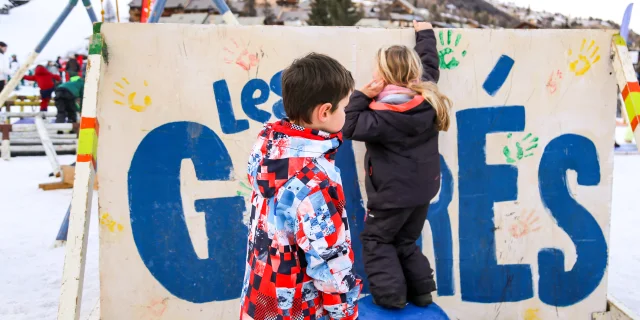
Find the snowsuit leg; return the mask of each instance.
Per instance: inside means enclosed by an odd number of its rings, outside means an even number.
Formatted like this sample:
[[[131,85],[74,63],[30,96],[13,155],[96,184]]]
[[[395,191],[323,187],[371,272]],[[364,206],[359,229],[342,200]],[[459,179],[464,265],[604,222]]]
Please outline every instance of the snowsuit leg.
[[[72,123],[77,121],[76,109],[75,104],[75,98],[72,93],[65,89],[56,89],[55,103],[57,110],[56,123],[64,123],[68,120]]]
[[[48,106],[52,95],[53,89],[48,89],[46,90],[41,90],[40,92],[41,96],[40,109],[41,112],[46,111],[48,110]]]
[[[417,207],[385,210],[372,210],[367,214],[364,231],[361,235],[364,249],[363,254],[365,271],[369,281],[371,293],[378,304],[384,307],[400,307],[406,303],[408,295],[422,295],[435,290],[435,283],[433,279],[433,271],[428,260],[422,253],[416,243],[421,234],[426,218],[429,204]]]
[[[403,268],[404,275],[407,282],[407,297],[423,295],[432,292],[436,290],[436,284],[433,277],[433,271],[427,258],[422,252],[420,248],[417,244],[417,241],[420,237],[427,217],[429,204],[413,208],[412,212],[395,239],[395,245],[399,259]]]

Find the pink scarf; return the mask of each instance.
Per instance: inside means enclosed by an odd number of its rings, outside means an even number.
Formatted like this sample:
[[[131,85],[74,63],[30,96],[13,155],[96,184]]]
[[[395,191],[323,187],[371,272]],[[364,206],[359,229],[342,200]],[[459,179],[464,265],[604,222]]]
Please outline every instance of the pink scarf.
[[[416,95],[416,92],[407,88],[394,85],[386,85],[376,98],[377,102],[382,100],[386,97],[388,97],[392,95],[403,95],[407,96],[412,97]]]
[[[382,92],[379,93],[378,98],[380,100],[387,96],[392,94],[396,94],[415,95],[414,91],[407,88],[394,85],[387,85],[383,88]]]

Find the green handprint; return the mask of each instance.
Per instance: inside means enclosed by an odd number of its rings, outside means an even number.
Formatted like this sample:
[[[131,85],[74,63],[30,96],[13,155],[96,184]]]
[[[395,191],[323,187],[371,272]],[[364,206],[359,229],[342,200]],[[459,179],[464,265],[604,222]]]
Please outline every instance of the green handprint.
[[[457,34],[455,40],[453,50],[450,46],[451,44],[452,34],[452,30],[447,30],[447,36],[446,47],[438,51],[440,66],[441,69],[453,69],[459,65],[459,60],[454,56],[451,57],[447,63],[445,57],[453,53],[454,53],[454,49],[458,46],[460,41],[462,37],[461,34]],[[439,31],[439,37],[441,46],[445,46],[444,35],[444,31]],[[460,53],[461,57],[465,57],[467,52],[464,50]]]
[[[245,183],[241,181],[239,182],[241,189],[245,189],[243,190],[239,190],[235,193],[239,196],[248,197],[251,195],[252,189],[250,186]]]
[[[507,163],[513,164],[522,159],[526,157],[533,156],[533,152],[532,150],[538,147],[538,137],[533,137],[531,140],[532,134],[528,133],[521,141],[517,141],[515,144],[516,153],[514,158],[512,154],[510,146],[504,146],[503,153],[506,159]],[[510,132],[506,138],[511,139],[512,135]],[[525,146],[521,145],[525,143]]]

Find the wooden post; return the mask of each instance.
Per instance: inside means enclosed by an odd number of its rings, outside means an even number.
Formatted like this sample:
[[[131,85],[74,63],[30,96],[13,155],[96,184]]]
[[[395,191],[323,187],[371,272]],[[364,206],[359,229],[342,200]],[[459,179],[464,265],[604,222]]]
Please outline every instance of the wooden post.
[[[61,173],[60,165],[57,159],[57,155],[52,142],[45,127],[44,120],[39,114],[38,116],[34,117],[36,128],[46,155],[52,167],[53,173],[55,177],[60,177]]]
[[[61,290],[60,301],[57,320],[78,320],[81,308],[85,262],[91,210],[97,150],[98,126],[96,115],[100,74],[102,66],[102,47],[103,41],[100,31],[101,23],[95,23],[90,46],[84,95],[83,106],[77,152],[77,160],[71,206],[69,226]]]
[[[2,140],[0,152],[3,160],[9,160],[11,156],[10,151],[10,133],[12,128],[12,124],[0,124],[0,130],[2,134]]]
[[[638,147],[640,147],[640,87],[629,55],[627,46],[623,38],[619,35],[615,35],[613,39],[614,54],[613,61],[613,65],[618,85],[623,98],[624,106],[628,122],[631,126]]]

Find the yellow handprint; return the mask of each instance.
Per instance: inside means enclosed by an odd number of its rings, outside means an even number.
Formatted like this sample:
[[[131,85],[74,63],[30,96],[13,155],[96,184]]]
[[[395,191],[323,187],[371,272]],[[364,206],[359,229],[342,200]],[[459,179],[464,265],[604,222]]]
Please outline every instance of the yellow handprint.
[[[122,224],[118,223],[111,217],[109,213],[103,213],[99,220],[101,225],[103,225],[107,227],[107,228],[110,232],[121,231],[125,228]]]
[[[139,105],[135,103],[135,98],[138,93],[134,91],[126,95],[128,104],[118,100],[114,100],[114,103],[121,105],[128,105],[130,109],[135,110],[133,111],[141,112],[151,105],[152,102],[150,96],[146,95],[143,99],[143,105]],[[116,82],[115,85],[122,90],[126,90],[124,84],[123,86],[120,82]],[[116,89],[112,90],[121,97],[125,97],[124,93]],[[130,84],[128,80],[123,77],[122,79],[124,83],[128,86]],[[147,81],[144,81],[144,86],[147,87],[148,85]]]
[[[575,73],[575,75],[580,76],[584,75],[590,69],[592,65],[600,60],[600,54],[598,56],[599,46],[594,46],[596,42],[592,39],[585,53],[585,47],[587,40],[583,39],[580,51],[577,55],[577,57],[574,61],[570,62],[569,67],[571,71]],[[572,51],[570,48],[568,54],[572,56]]]

